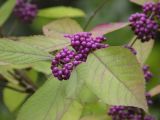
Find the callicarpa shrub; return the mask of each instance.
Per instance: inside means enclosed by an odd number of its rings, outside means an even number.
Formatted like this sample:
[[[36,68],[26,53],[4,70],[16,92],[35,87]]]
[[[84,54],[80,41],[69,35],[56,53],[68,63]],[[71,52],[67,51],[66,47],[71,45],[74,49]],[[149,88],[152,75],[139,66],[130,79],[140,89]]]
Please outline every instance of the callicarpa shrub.
[[[158,39],[158,33],[160,30],[160,2],[145,2],[146,0],[129,0],[141,5],[142,11],[131,15],[125,22],[105,23],[97,25],[90,29],[88,27],[91,21],[108,0],[103,0],[86,22],[79,17],[85,17],[85,12],[81,9],[68,6],[72,1],[66,1],[67,6],[60,6],[56,6],[59,1],[43,0],[3,0],[2,5],[4,6],[0,7],[0,91],[1,95],[0,100],[0,104],[4,104],[8,111],[17,117],[16,120],[154,120],[158,117],[152,109],[157,109],[158,103],[156,103],[157,97],[153,102],[153,97],[159,93],[159,86],[153,87],[154,84],[148,84],[155,81],[151,80],[153,76],[157,76],[156,72],[152,74],[150,67],[146,61],[150,54],[156,40]],[[122,38],[130,38],[132,34],[133,39],[126,43],[120,44]],[[16,17],[23,23],[14,23],[10,28],[10,22],[14,22]],[[14,17],[7,21],[12,14],[16,16]],[[114,11],[117,11],[119,7],[114,7]],[[31,36],[18,36],[26,34]],[[1,120],[1,109],[3,105],[0,109],[0,120]],[[147,107],[151,108],[151,114]],[[111,12],[113,17],[117,16]],[[27,26],[22,28],[21,24]],[[122,33],[124,29],[129,30]],[[92,5],[88,4],[87,9]],[[108,13],[103,17],[108,17]],[[159,43],[156,41],[156,47]],[[81,21],[80,24],[76,21]],[[115,30],[117,32],[115,37]],[[130,30],[126,29],[127,26]],[[52,2],[57,4],[51,4]],[[12,118],[8,120],[14,120]],[[81,5],[80,7],[85,7]]]
[[[64,48],[59,52],[57,53],[55,57],[52,61],[52,65],[51,68],[53,75],[59,79],[60,80],[68,80],[70,77],[72,71],[76,66],[82,62],[86,62],[88,54],[98,49],[105,48],[109,47],[108,46],[107,44],[100,43],[103,42],[105,39],[106,41],[106,38],[102,36],[94,37],[92,37],[92,33],[86,32],[80,32],[82,33],[72,34],[68,34],[63,37],[70,39],[71,45],[74,50],[69,50],[68,48]]]
[[[25,0],[17,0],[16,3],[14,10],[14,12],[15,16],[16,16],[22,21],[26,23],[31,23],[35,17],[38,11],[37,5],[35,4],[30,3]]]
[[[141,13],[136,13],[132,15],[129,18],[129,22],[130,20],[131,25],[130,25],[132,29],[137,36],[137,38],[141,40],[143,42],[148,41],[152,39],[155,39],[156,35],[158,31],[159,25],[160,8],[160,3],[148,2],[146,3],[142,6],[142,8],[143,12]]]

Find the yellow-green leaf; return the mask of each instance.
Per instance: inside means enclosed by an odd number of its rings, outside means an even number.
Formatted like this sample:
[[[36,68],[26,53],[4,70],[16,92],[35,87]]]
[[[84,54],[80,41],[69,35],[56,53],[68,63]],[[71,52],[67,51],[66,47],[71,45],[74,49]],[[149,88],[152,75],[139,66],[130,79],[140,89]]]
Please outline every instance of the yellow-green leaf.
[[[48,80],[46,82],[34,95],[30,97],[26,103],[24,104],[19,113],[17,120],[30,120],[34,118],[34,120],[60,120],[67,111],[68,111],[69,107],[73,105],[75,100],[74,100],[76,96],[79,92],[83,83],[84,82],[80,79],[84,79],[85,75],[83,71],[81,72],[77,69],[75,72],[74,70],[69,80],[67,81],[60,81],[52,77]]]
[[[37,36],[23,37],[17,38],[21,40],[20,41],[31,45],[37,47],[41,48],[42,50],[50,52],[51,51],[57,50],[69,45],[70,43],[70,41],[65,39],[56,39],[45,36],[39,35],[35,35]]]
[[[67,18],[63,19],[60,19],[52,22],[48,24],[43,27],[43,33],[47,36],[51,37],[52,38],[64,39],[64,34],[74,34],[78,32],[82,32],[83,30],[79,24],[74,20]]]
[[[48,53],[37,47],[35,47],[31,45],[20,42],[14,41],[7,39],[0,39],[0,62],[8,63],[13,64],[24,64],[34,62],[50,59],[50,55]]]
[[[141,67],[138,63],[135,56],[132,54],[126,49],[122,47],[109,47],[109,48],[98,50],[89,56],[86,64],[82,64],[86,69],[85,71],[87,75],[85,82],[90,89],[97,95],[102,102],[112,105],[116,105],[133,106],[141,108],[147,111],[148,109],[145,98],[145,82],[143,74]]]
[[[137,52],[136,56],[138,60],[141,64],[142,65],[143,65],[149,56],[151,52],[154,45],[154,40],[152,39],[149,41],[142,43],[141,40],[137,39],[133,46],[132,46],[136,51]],[[134,42],[133,41],[132,39],[130,43]]]
[[[26,93],[22,93],[6,88],[5,88],[3,92],[3,96],[5,97],[3,97],[5,105],[6,105],[11,112],[14,112],[17,108],[18,110],[18,106],[19,108],[21,104],[23,104],[24,101],[27,96],[27,94]]]
[[[48,18],[57,18],[72,17],[84,17],[85,15],[85,13],[81,10],[80,9],[71,7],[57,6],[58,7],[54,7],[48,8],[40,9],[38,13],[38,16]]]

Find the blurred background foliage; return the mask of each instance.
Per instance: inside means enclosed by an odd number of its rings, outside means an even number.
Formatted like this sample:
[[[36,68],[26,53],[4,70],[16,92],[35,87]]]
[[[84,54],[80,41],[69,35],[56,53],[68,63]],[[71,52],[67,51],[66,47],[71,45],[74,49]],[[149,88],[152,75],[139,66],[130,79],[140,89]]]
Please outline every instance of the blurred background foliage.
[[[88,28],[88,30],[89,30],[98,24],[116,22],[121,21],[127,21],[130,14],[141,11],[140,6],[137,5],[129,2],[129,0],[108,0],[104,7],[99,11],[95,17],[91,22]],[[37,35],[42,34],[42,26],[56,19],[57,18],[52,18],[52,19],[41,17],[37,17],[30,25],[22,23],[16,19],[14,15],[11,15],[10,17],[1,29],[2,33],[6,36],[20,36]],[[84,26],[89,17],[93,12],[96,8],[97,6],[100,2],[100,0],[32,0],[32,2],[37,4],[39,9],[57,6],[71,6],[82,9],[86,14],[86,18],[81,17],[77,18],[73,18],[76,20],[80,23],[81,26]],[[2,93],[7,90],[2,87],[0,89],[1,93],[0,94],[0,120],[14,120],[14,118],[18,109],[14,110],[14,105],[18,101],[14,98],[18,96],[18,100],[20,99],[24,100],[26,95],[21,93],[6,92],[9,94],[9,97],[4,97],[6,96]],[[152,52],[146,64],[150,65],[152,71],[154,75],[154,77],[151,82],[147,85],[147,90],[149,90],[159,84],[160,84],[160,35],[158,35]],[[107,34],[106,36],[108,39],[108,43],[111,45],[120,45],[127,44],[133,37],[133,32],[129,29],[131,28],[127,27],[120,30]],[[43,84],[45,78],[42,73],[37,73],[36,71],[32,70],[28,70],[28,73],[27,71],[28,76],[34,80],[33,82],[38,83],[39,86]],[[152,98],[154,99],[154,103],[151,108],[151,113],[155,115],[160,119],[160,97],[159,95]],[[92,110],[93,114],[95,112],[98,114],[105,109],[100,107],[99,110]],[[88,108],[86,109],[97,109],[97,105],[90,105],[86,107]],[[8,103],[12,102],[11,103],[10,107],[8,107],[4,104],[4,100],[7,100]],[[0,0],[0,5],[1,5],[7,0]],[[20,107],[22,103],[18,106]],[[63,11],[58,11],[61,12],[65,12]],[[3,84],[7,84],[5,83],[0,83]],[[107,110],[106,113],[107,115]],[[86,114],[88,113],[83,113]]]

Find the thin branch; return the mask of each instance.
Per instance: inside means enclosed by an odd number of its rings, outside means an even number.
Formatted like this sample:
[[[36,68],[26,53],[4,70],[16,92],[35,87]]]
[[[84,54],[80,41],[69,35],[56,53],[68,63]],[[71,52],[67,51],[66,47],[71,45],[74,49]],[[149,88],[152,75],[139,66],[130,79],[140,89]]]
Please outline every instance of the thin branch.
[[[130,47],[134,47],[133,46],[138,39],[136,36],[130,46]]]
[[[107,1],[108,0],[103,0],[98,7],[97,7],[88,20],[85,26],[84,25],[84,29],[85,31],[94,17],[95,17],[99,10],[101,10]]]
[[[34,93],[37,89],[36,85],[33,84],[32,80],[30,80],[30,79],[25,73],[23,70],[15,70],[15,74],[11,73],[10,74],[14,77],[19,80],[21,86],[23,86],[26,90],[27,93]]]
[[[0,87],[5,87],[12,90],[23,93],[27,93],[25,92],[27,91],[19,89],[6,85],[4,85],[0,84]]]

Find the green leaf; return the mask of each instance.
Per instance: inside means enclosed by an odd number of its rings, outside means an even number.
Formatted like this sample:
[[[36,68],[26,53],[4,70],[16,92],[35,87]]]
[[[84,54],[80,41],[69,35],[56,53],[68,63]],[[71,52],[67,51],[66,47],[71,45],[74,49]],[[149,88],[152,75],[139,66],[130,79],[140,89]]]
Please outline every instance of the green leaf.
[[[43,32],[45,35],[53,38],[64,39],[64,34],[74,34],[78,32],[82,32],[83,30],[79,24],[74,20],[67,18],[63,19],[60,19],[52,22],[48,24],[43,27]]]
[[[41,62],[37,62],[33,64],[32,63],[32,68],[36,70],[37,71],[44,73],[48,75],[51,74],[51,68],[50,70],[51,64],[51,62],[43,61]]]
[[[1,66],[0,69],[0,74],[11,83],[16,84],[20,83],[17,81],[19,80],[17,80],[8,72],[12,72],[12,68],[8,66]]]
[[[137,51],[137,55],[136,56],[138,60],[141,64],[142,65],[143,65],[149,56],[151,52],[154,45],[154,40],[151,40],[147,42],[142,43],[141,40],[138,39],[138,41],[137,39],[133,46],[133,48]],[[132,39],[130,43],[134,42],[133,41]]]
[[[77,8],[70,7],[58,6],[59,7],[55,7],[47,8],[39,10],[38,15],[38,16],[48,18],[57,18],[72,17],[84,17],[85,15],[85,13],[81,10]]]
[[[71,104],[72,106],[75,98],[79,91],[83,83],[84,82],[79,79],[84,79],[85,75],[83,71],[81,72],[80,72],[77,67],[77,70],[73,72],[69,80],[67,81],[60,81],[52,77],[48,80],[46,82],[34,95],[30,97],[26,103],[24,104],[19,113],[17,120],[30,120],[34,118],[34,120],[60,120],[67,111]]]
[[[10,15],[11,14],[16,2],[16,0],[7,0],[0,8],[0,26],[2,26],[8,18]]]
[[[15,64],[24,64],[38,61],[43,60],[45,60],[50,59],[50,55],[46,52],[38,48],[31,45],[30,45],[23,43],[15,41],[12,41],[8,39],[0,39],[0,62]]]
[[[80,119],[83,108],[83,106],[79,103],[75,101],[75,103],[74,101],[68,110],[64,115],[62,119],[60,120],[79,120]]]
[[[16,91],[10,90],[12,89],[5,88],[3,92],[4,99],[3,97],[4,101],[5,104],[11,112],[15,111],[19,106],[20,108],[20,106],[24,101],[27,96],[27,94],[25,93],[21,93]]]
[[[31,45],[37,47],[41,48],[41,49],[49,52],[52,51],[57,50],[69,45],[70,44],[69,40],[62,39],[58,40],[60,39],[55,39],[45,36],[39,35],[35,35],[37,36],[23,37],[17,38],[21,40],[20,41]]]
[[[145,110],[146,111],[148,110],[145,98],[145,82],[142,70],[136,59],[137,58],[126,49],[122,47],[109,47],[109,48],[98,50],[89,56],[86,64],[82,64],[86,69],[85,71],[88,76],[86,77],[85,81],[87,85],[99,98],[102,102],[112,105],[118,105],[133,106],[141,108]]]
[[[98,25],[91,30],[91,33],[95,36],[99,36],[110,33],[123,28],[129,25],[129,23],[128,22],[124,23],[118,22],[120,23],[116,23],[104,24]]]
[[[143,5],[144,3],[149,2],[158,1],[156,0],[130,0],[130,1],[139,5]]]

